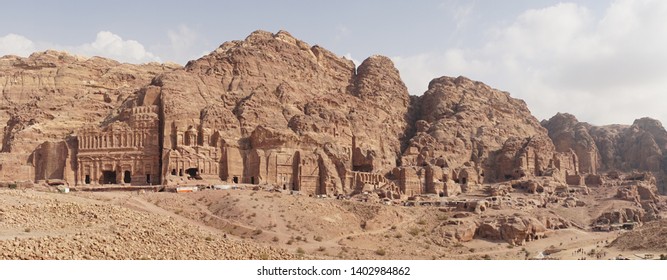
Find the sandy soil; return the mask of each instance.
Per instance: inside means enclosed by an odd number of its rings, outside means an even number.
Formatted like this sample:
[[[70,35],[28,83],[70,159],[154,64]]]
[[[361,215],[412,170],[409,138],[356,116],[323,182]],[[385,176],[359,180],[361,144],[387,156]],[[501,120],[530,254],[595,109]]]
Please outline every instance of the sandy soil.
[[[435,207],[409,207],[297,196],[278,192],[243,190],[207,190],[191,193],[120,192],[74,192],[65,194],[27,190],[0,190],[0,257],[6,259],[279,259],[301,258],[314,259],[527,259],[547,254],[552,259],[610,259],[620,255],[637,259],[645,253],[654,253],[641,248],[630,249],[608,246],[619,236],[619,232],[592,232],[575,227],[549,231],[545,238],[530,242],[523,246],[513,246],[504,241],[476,239],[466,243],[447,243],[436,237],[436,227],[450,219]],[[611,195],[602,193],[584,198],[591,208],[569,208],[535,209],[529,211],[548,211],[569,217],[574,224],[588,225],[594,216],[622,201],[604,199]]]

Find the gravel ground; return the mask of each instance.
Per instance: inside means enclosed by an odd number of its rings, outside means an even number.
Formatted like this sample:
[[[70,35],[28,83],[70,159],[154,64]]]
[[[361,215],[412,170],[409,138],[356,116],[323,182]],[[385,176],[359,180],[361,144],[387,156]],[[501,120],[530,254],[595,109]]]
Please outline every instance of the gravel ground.
[[[40,192],[25,190],[0,190],[0,259],[7,259],[292,259],[297,257],[281,249],[253,244],[247,242],[227,239],[219,233],[204,230],[194,225],[187,224],[168,217],[133,210],[101,201],[64,194]]]

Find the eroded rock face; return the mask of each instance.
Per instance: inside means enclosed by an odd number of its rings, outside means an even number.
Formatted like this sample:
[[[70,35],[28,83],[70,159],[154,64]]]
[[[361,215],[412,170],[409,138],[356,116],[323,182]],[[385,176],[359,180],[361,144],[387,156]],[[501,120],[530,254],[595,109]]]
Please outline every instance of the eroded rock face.
[[[590,125],[586,123],[579,122],[574,115],[566,114],[559,113],[547,121],[543,121],[542,125],[548,130],[549,136],[552,140],[557,152],[567,152],[572,149],[578,158],[580,172],[585,173],[596,174],[599,164],[599,154],[595,141],[588,132]]]
[[[440,158],[448,167],[459,167],[468,162],[472,162],[485,169],[489,169],[492,164],[485,162],[491,153],[500,149],[508,138],[513,136],[522,138],[547,134],[531,114],[526,105],[522,100],[511,98],[508,93],[493,89],[483,83],[470,80],[464,77],[453,78],[447,77],[441,77],[431,81],[428,89],[420,99],[421,106],[419,117],[420,121],[416,135],[410,140],[409,147],[414,147],[415,153],[422,156],[426,162]],[[417,156],[404,155],[402,164],[417,163]]]
[[[477,222],[473,220],[467,219],[453,219],[439,227],[437,227],[435,232],[434,237],[438,239],[442,239],[442,243],[463,242],[467,242],[472,240],[475,236],[478,226]]]
[[[477,230],[476,236],[482,238],[486,238],[494,240],[503,240],[513,245],[523,245],[528,241],[543,238],[547,228],[542,222],[533,217],[521,216],[503,216],[488,220],[483,221]]]
[[[619,187],[617,193],[616,198],[620,199],[634,202],[639,203],[643,201],[658,202],[658,197],[656,185],[647,183],[641,182],[635,185],[625,186]]]
[[[392,172],[391,176],[407,194],[435,193],[450,197],[451,184],[459,184],[463,192],[481,188],[482,183],[500,182],[530,176],[553,176],[564,182],[568,176],[580,174],[576,154],[569,150],[562,152],[556,151],[552,142],[545,130],[530,113],[525,103],[521,100],[511,98],[508,93],[496,90],[480,82],[473,81],[463,77],[454,78],[442,77],[431,81],[428,91],[410,104],[408,116],[417,119],[408,131],[414,131],[414,135],[407,142],[401,158],[401,168]],[[413,183],[417,181],[425,181],[424,186]]]
[[[134,94],[137,89],[146,84],[157,74],[175,69],[178,65],[166,65],[154,63],[139,65],[126,64],[99,57],[84,58],[57,51],[46,51],[33,54],[27,58],[8,56],[0,57],[0,91],[3,97],[0,103],[0,123],[3,127],[0,157],[0,180],[35,180],[42,171],[36,171],[29,158],[38,145],[46,141],[63,141],[69,135],[87,124],[99,125],[112,112],[118,108],[125,99]]]
[[[634,170],[649,171],[653,173],[657,180],[658,186],[661,193],[665,193],[665,172],[667,168],[664,163],[664,154],[667,147],[667,132],[659,121],[648,118],[637,119],[631,126],[622,125],[593,126],[586,123],[578,122],[573,115],[559,113],[549,120],[541,122],[549,131],[550,136],[558,150],[572,149],[578,155],[580,171],[584,173],[594,174],[599,171],[604,172],[615,170],[627,172]]]
[[[75,178],[70,184],[188,184],[196,181],[260,184],[266,183],[314,195],[348,194],[369,189],[390,198],[428,193],[449,197],[484,189],[483,184],[547,176],[559,183],[580,186],[604,179],[579,173],[595,173],[600,159],[620,151],[629,161],[623,168],[640,168],[656,172],[662,169],[661,148],[667,144],[667,134],[658,122],[645,119],[639,120],[631,127],[609,131],[608,147],[597,149],[595,127],[580,123],[572,116],[560,115],[545,123],[549,134],[530,113],[525,103],[487,85],[461,77],[442,77],[434,79],[422,97],[410,97],[391,60],[382,56],[371,56],[359,66],[318,46],[311,46],[283,31],[276,33],[256,31],[243,40],[224,43],[211,53],[180,68],[155,64],[136,66],[98,58],[85,59],[55,52],[35,54],[29,58],[4,57],[1,64],[6,84],[3,93],[12,105],[3,112],[7,124],[3,129],[3,152],[23,155],[18,157],[5,156],[0,174],[5,179],[27,178],[31,180]],[[550,186],[533,184],[528,192],[554,192]],[[104,162],[103,155],[129,148],[133,149],[133,155],[116,153]],[[70,115],[64,113],[66,106],[75,108]],[[22,77],[21,87],[15,86],[17,77]]]
[[[197,147],[212,147],[219,156],[207,156],[203,161],[210,165],[219,164],[221,180],[247,183],[272,183],[313,194],[331,194],[353,191],[356,186],[366,184],[383,184],[382,180],[356,180],[353,172],[386,173],[396,166],[396,157],[401,151],[401,142],[407,127],[406,117],[409,101],[407,90],[391,60],[381,56],[372,56],[362,62],[356,70],[353,63],[318,46],[310,46],[284,31],[274,34],[263,31],[255,31],[242,41],[227,42],[208,55],[189,63],[184,69],[158,76],[151,85],[160,89],[164,124],[163,134],[166,162],[164,173],[181,168],[181,162],[196,162],[201,153],[191,153],[177,147],[184,146],[188,130],[193,129],[197,135]],[[206,140],[204,129],[210,131],[210,139]],[[180,152],[172,157],[173,150]]]

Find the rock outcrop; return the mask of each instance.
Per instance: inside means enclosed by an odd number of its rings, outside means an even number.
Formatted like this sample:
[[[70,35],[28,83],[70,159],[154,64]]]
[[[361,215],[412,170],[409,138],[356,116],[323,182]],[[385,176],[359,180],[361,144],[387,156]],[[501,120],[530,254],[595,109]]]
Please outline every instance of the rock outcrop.
[[[416,118],[414,125],[414,136],[409,140],[401,158],[402,167],[393,171],[391,176],[407,194],[436,193],[451,197],[451,184],[460,184],[463,192],[476,188],[479,184],[504,181],[529,176],[554,176],[565,182],[567,175],[578,175],[578,167],[573,163],[578,160],[572,151],[557,152],[546,131],[532,115],[523,101],[511,98],[509,94],[492,88],[480,82],[473,81],[464,77],[453,78],[442,77],[432,80],[423,96],[412,102],[408,116]],[[418,181],[426,182],[422,185],[414,182]]]
[[[495,240],[503,240],[512,245],[523,245],[528,241],[544,238],[547,228],[542,222],[533,217],[523,216],[500,216],[482,222],[475,233],[477,237]]]
[[[187,184],[194,180],[220,181],[255,184],[268,183],[311,194],[348,194],[370,187],[387,197],[436,193],[452,196],[474,189],[478,184],[528,176],[552,175],[560,178],[577,173],[572,153],[556,151],[545,130],[530,113],[525,103],[489,86],[463,77],[434,79],[422,97],[411,97],[390,59],[377,55],[367,58],[359,66],[318,46],[311,46],[284,31],[275,33],[255,31],[242,41],[226,42],[209,54],[180,68],[155,64],[137,66],[119,63],[101,58],[83,59],[56,52],[37,53],[29,58],[4,57],[3,71],[32,77],[37,83],[4,89],[8,100],[24,98],[11,104],[3,136],[2,151],[26,155],[13,165],[26,170],[7,170],[32,180],[60,179],[72,184]],[[60,141],[58,155],[43,141]],[[74,108],[72,115],[53,113],[63,109],[62,105]],[[132,156],[120,154],[127,147],[132,149]],[[21,91],[30,91],[31,95],[14,94]]]
[[[46,51],[33,54],[26,58],[14,56],[5,56],[0,58],[0,90],[2,97],[0,104],[0,123],[3,127],[2,132],[2,141],[0,148],[0,181],[35,180],[35,176],[43,171],[36,171],[29,158],[38,145],[46,141],[62,141],[69,135],[86,125],[103,123],[109,114],[118,109],[123,101],[135,93],[137,89],[146,84],[157,74],[175,69],[179,66],[153,63],[139,65],[127,64],[100,57],[84,58],[57,51]]]
[[[596,175],[597,170],[621,170],[640,169],[654,172],[659,185],[664,181],[662,154],[667,144],[667,133],[657,121],[642,118],[630,127],[596,127],[577,121],[572,115],[560,114],[541,124],[531,114],[524,102],[482,83],[465,78],[440,77],[432,80],[423,96],[410,96],[391,60],[379,55],[370,56],[357,67],[354,63],[319,46],[311,46],[284,31],[275,32],[256,31],[243,40],[226,42],[209,54],[182,67],[161,64],[131,65],[96,57],[87,59],[50,51],[23,58],[8,56],[0,59],[0,82],[4,82],[1,121],[6,123],[3,129],[0,180],[63,180],[70,184],[160,184],[173,185],[223,182],[273,185],[313,195],[330,195],[374,192],[386,197],[413,196],[430,193],[449,197],[481,189],[483,184],[548,176],[561,185],[602,184],[603,176]],[[534,185],[530,192],[553,191],[550,187]]]
[[[587,123],[580,122],[572,115],[559,113],[547,121],[543,121],[542,125],[548,129],[550,136],[559,151],[571,149],[577,154],[579,161],[579,168],[582,173],[594,174],[598,172],[607,172],[616,170],[626,172],[630,172],[634,170],[649,171],[656,177],[658,186],[661,193],[665,193],[665,179],[667,166],[664,162],[664,155],[667,150],[667,132],[659,121],[648,118],[636,119],[631,126],[623,125],[594,126]]]
[[[406,88],[393,64],[388,58],[380,56],[368,57],[356,70],[353,63],[318,46],[311,46],[283,31],[274,34],[263,31],[255,31],[243,41],[227,42],[208,55],[191,62],[183,69],[155,77],[150,88],[159,88],[163,110],[164,129],[160,133],[163,137],[166,170],[171,170],[180,164],[175,160],[170,161],[168,154],[178,149],[179,158],[193,158],[198,155],[176,148],[182,144],[175,136],[191,127],[197,131],[208,130],[217,137],[216,142],[201,144],[217,148],[227,159],[210,158],[205,160],[220,164],[222,180],[252,183],[262,182],[277,184],[315,194],[350,192],[355,188],[351,172],[386,172],[396,165],[396,155],[400,153],[400,142],[407,125],[405,119],[409,97]],[[276,165],[285,167],[284,171],[270,172]]]
[[[578,121],[575,116],[568,114],[563,114],[559,113],[547,121],[543,121],[542,124],[548,131],[549,136],[552,140],[557,152],[567,152],[572,149],[577,156],[579,164],[579,171],[583,173],[596,174],[599,164],[599,153],[595,142],[588,131],[591,126],[589,124]]]
[[[513,137],[525,138],[540,135],[546,135],[546,131],[531,114],[526,105],[522,100],[511,98],[508,93],[494,89],[480,82],[473,81],[464,77],[453,78],[447,77],[441,77],[431,81],[428,90],[420,97],[421,108],[418,117],[421,121],[417,125],[418,129],[416,135],[410,140],[408,149],[402,158],[403,165],[418,165],[423,162],[429,162],[454,168],[462,166],[469,162],[488,172],[487,176],[495,179],[491,162],[486,161],[494,152],[500,149],[508,138]]]

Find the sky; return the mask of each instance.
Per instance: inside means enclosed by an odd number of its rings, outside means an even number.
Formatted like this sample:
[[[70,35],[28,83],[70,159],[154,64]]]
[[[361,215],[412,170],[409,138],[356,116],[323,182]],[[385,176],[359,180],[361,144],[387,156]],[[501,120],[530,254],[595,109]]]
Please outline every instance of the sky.
[[[124,0],[90,1],[4,1],[0,22],[0,56],[8,54],[27,56],[32,52],[55,49],[86,56],[103,56],[129,63],[160,62],[175,62],[183,65],[208,53],[226,41],[241,40],[257,29],[275,32],[285,30],[311,45],[319,45],[358,63],[375,53],[391,57],[411,95],[422,95],[431,79],[443,76],[463,76],[480,81],[526,101],[532,113],[540,120],[549,118],[558,112],[572,113],[580,120],[599,125],[616,123],[631,124],[635,119],[646,116],[667,122],[667,50],[667,0],[606,0],[569,2],[545,0],[467,1],[449,0],[401,1],[386,0],[326,1],[237,1],[128,1]]]

